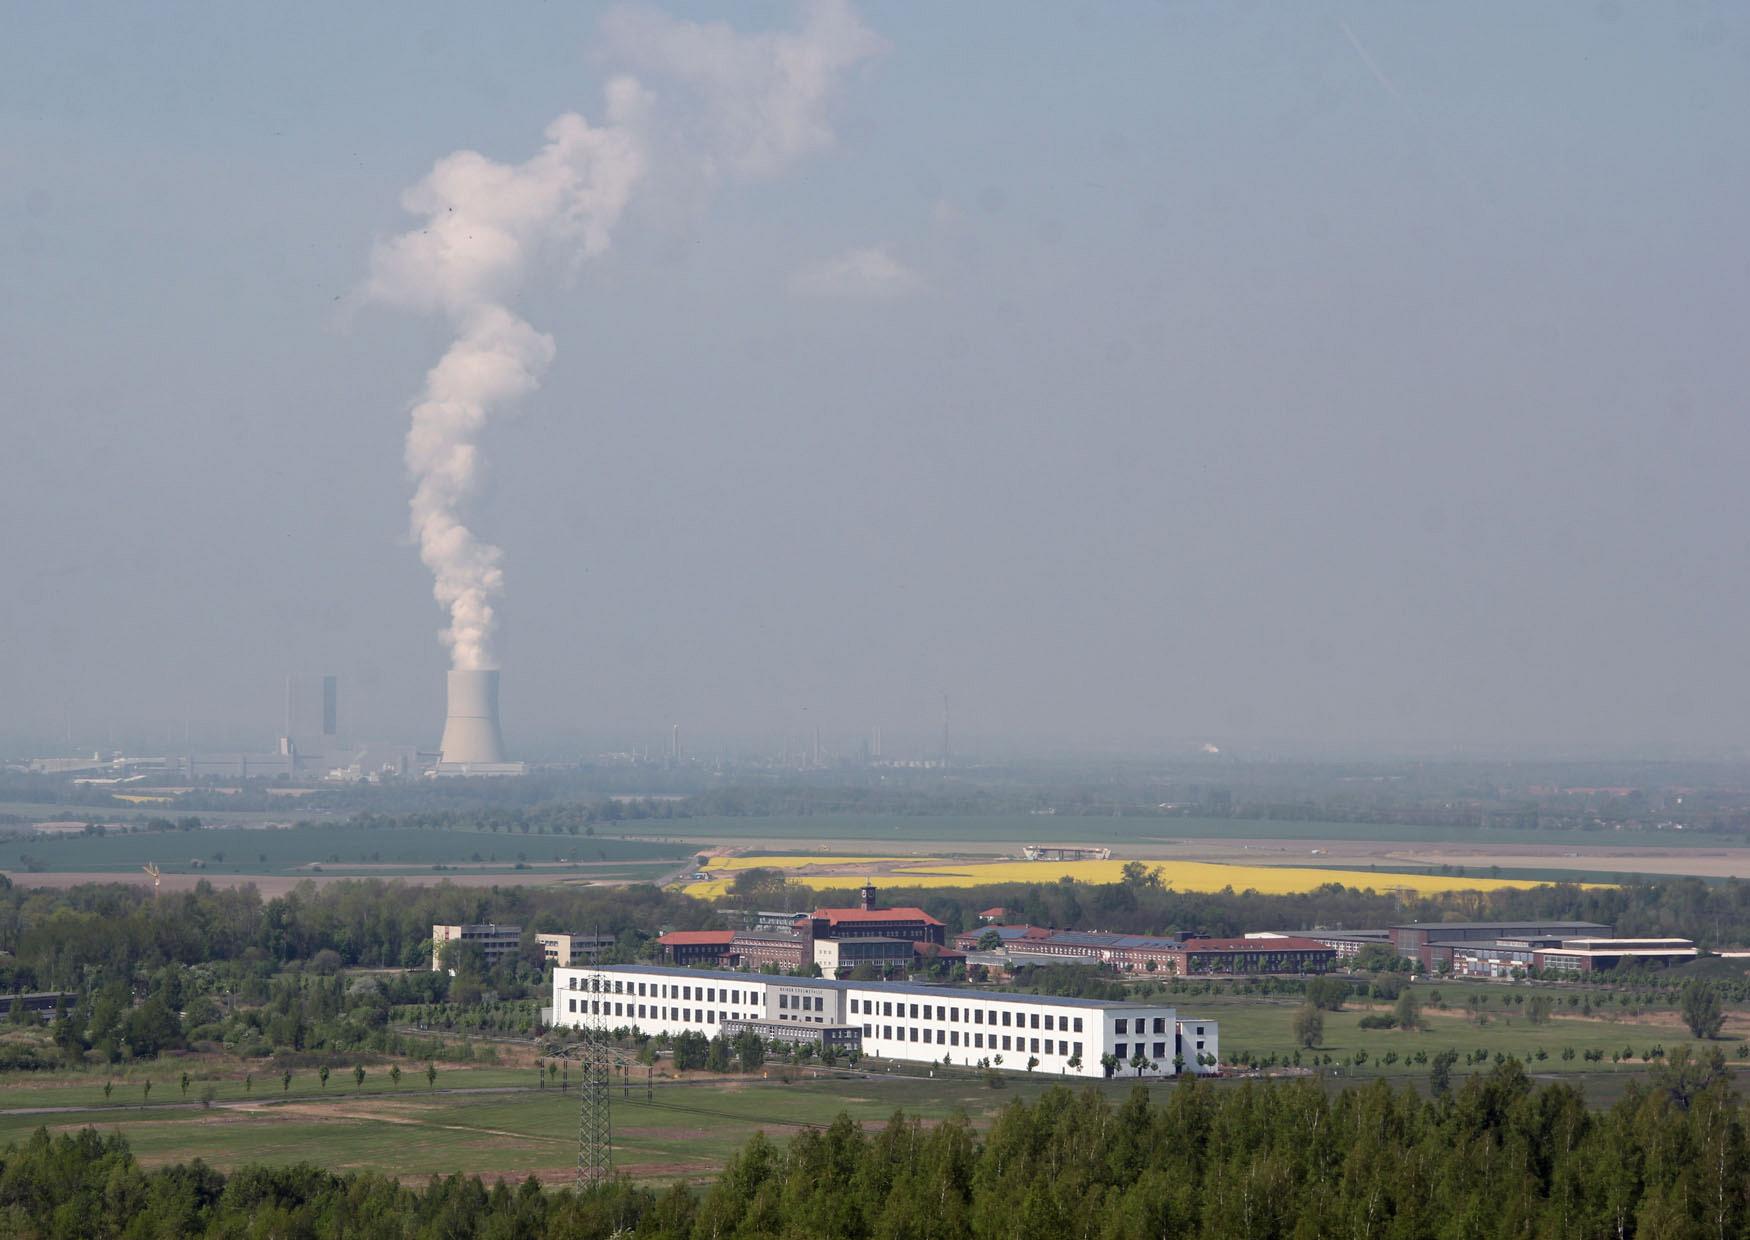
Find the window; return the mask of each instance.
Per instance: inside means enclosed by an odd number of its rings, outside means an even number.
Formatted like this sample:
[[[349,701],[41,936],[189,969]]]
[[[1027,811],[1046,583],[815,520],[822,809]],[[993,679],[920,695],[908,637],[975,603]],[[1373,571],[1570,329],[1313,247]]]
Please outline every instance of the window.
[[[857,1014],[859,1011],[859,1000],[853,997],[850,1001],[850,1010],[852,1014]]]
[[[975,1024],[984,1024],[984,1010],[980,1009],[973,1011],[973,1020]]]
[[[918,1034],[918,1030],[914,1027],[910,1032],[910,1041],[915,1042],[919,1041]]]
[[[577,1011],[577,1002],[575,998],[571,998],[569,1006],[569,1010],[574,1013]]]
[[[813,1008],[816,1011],[823,1011],[824,998],[821,996],[814,997]]]
[[[1039,1051],[1040,1045],[1039,1039],[1033,1037],[1030,1041],[1030,1053],[1036,1053]]]
[[[882,1002],[882,1015],[889,1016],[892,1014],[892,1004],[889,1002]]]
[[[1079,1016],[1074,1018],[1073,1029],[1076,1032],[1083,1032],[1083,1019]],[[1078,1042],[1078,1054],[1080,1044]]]
[[[1077,1057],[1081,1057],[1083,1050],[1083,1045],[1080,1041],[1073,1043],[1074,1055]]]
[[[892,1027],[884,1025],[882,1028],[882,1035],[884,1039],[890,1039],[892,1036]]]
[[[910,1004],[910,1017],[913,1019],[917,1019],[919,1015],[918,1006],[917,1004]]]
[[[1011,1012],[1006,1009],[1001,1012],[1001,1024],[1005,1027],[1011,1026]]]
[[[960,1010],[957,1006],[950,1009],[950,1019],[954,1022],[960,1022]]]
[[[1198,1037],[1204,1036],[1204,1027],[1200,1025],[1195,1027],[1195,1032]]]
[[[864,1024],[862,1027],[862,1033],[865,1038],[869,1038],[872,1037],[872,1026],[868,1024]]]
[[[960,1035],[958,1031],[950,1031],[950,1044],[956,1046],[960,1046]]]
[[[1115,1031],[1118,1036],[1126,1035],[1128,1030],[1128,1022],[1126,1018],[1117,1018],[1115,1025]]]
[[[1048,1032],[1054,1028],[1053,1016],[1047,1013],[1044,1017],[1044,1027]]]
[[[1165,1058],[1166,1054],[1166,1046],[1164,1042],[1156,1042],[1153,1049],[1152,1056],[1157,1061]]]
[[[690,1000],[693,998],[691,986],[684,986],[683,989],[682,1000]]]
[[[1153,1022],[1153,1033],[1162,1035],[1165,1031],[1165,1022],[1164,1018],[1156,1017]]]
[[[1069,1053],[1067,1042],[1060,1040],[1057,1043],[1057,1054],[1063,1057],[1067,1057]]]
[[[1198,1040],[1196,1043],[1196,1049],[1200,1051],[1204,1050],[1204,1041]]]
[[[1118,1060],[1123,1061],[1127,1059],[1128,1047],[1126,1043],[1116,1043],[1114,1047],[1114,1054]]]
[[[1039,1013],[1032,1013],[1030,1017],[1030,1027],[1034,1029],[1038,1029],[1040,1025],[1039,1017]]]
[[[789,1005],[789,997],[786,993],[780,995],[779,1005],[780,1009],[787,1009]]]
[[[1011,1039],[1009,1035],[1003,1035],[1001,1039],[1002,1049],[1007,1050],[1011,1049]]]

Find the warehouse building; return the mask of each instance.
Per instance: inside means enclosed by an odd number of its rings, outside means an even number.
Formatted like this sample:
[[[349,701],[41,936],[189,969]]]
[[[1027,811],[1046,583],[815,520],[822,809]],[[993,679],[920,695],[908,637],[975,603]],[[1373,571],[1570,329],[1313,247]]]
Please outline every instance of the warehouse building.
[[[957,935],[953,943],[961,950],[976,950],[979,940],[994,932],[1008,961],[1013,964],[1082,963],[1105,965],[1127,972],[1155,971],[1177,976],[1216,974],[1297,974],[1327,971],[1338,956],[1334,948],[1313,939],[1278,935],[1263,938],[1215,939],[1186,934],[1167,936],[1129,935],[1098,931],[1053,931],[1025,925],[984,927]]]
[[[1455,944],[1531,938],[1560,940],[1567,938],[1612,938],[1612,927],[1603,924],[1578,921],[1549,921],[1545,922],[1425,922],[1401,924],[1389,928],[1392,947],[1400,957],[1418,961],[1425,970],[1434,971],[1441,961],[1451,964],[1450,946]],[[1441,951],[1432,950],[1433,944],[1441,944]]]
[[[1133,1055],[1148,1061],[1141,1075],[1170,1075],[1177,1059],[1188,1072],[1213,1074],[1220,1054],[1217,1022],[1180,1017],[1171,1006],[1003,993],[909,984],[780,977],[655,966],[603,966],[555,970],[552,1019],[556,1026],[580,1026],[593,1017],[609,1028],[628,1027],[651,1036],[692,1031],[712,1036],[775,1026],[789,1030],[785,1037],[900,1061],[978,1066],[983,1060],[1001,1068],[1034,1070],[1042,1073],[1103,1077],[1103,1057],[1114,1055],[1129,1075]]]

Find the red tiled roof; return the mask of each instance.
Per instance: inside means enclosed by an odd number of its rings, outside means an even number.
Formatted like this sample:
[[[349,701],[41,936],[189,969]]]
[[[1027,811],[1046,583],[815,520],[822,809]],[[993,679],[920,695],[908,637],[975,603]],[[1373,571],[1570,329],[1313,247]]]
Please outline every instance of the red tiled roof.
[[[941,925],[942,923],[919,908],[913,907],[867,909],[855,908],[830,908],[816,909],[812,915],[815,919],[824,919],[830,923],[845,922],[878,922],[915,921],[930,925]]]
[[[719,945],[728,946],[734,938],[734,932],[726,930],[705,930],[703,931],[673,931],[659,937],[658,942],[665,946],[692,945]]]
[[[1001,918],[1006,916],[1006,909],[1000,907],[993,907],[982,911],[977,915],[982,918]]]

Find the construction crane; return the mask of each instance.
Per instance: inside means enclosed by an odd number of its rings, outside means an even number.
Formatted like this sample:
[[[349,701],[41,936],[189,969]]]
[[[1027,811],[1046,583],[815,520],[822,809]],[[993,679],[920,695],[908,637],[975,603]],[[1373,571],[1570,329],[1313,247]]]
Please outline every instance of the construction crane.
[[[143,871],[151,877],[155,900],[159,893],[161,875],[159,867],[154,862],[148,862],[142,867]]]

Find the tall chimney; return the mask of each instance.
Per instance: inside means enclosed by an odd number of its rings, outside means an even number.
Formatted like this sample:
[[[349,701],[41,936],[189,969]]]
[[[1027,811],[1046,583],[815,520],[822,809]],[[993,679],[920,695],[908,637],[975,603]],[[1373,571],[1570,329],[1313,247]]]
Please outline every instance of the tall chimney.
[[[500,730],[498,701],[499,675],[498,670],[451,670],[448,674],[448,711],[441,744],[441,761],[445,763],[504,763],[506,759]]]

